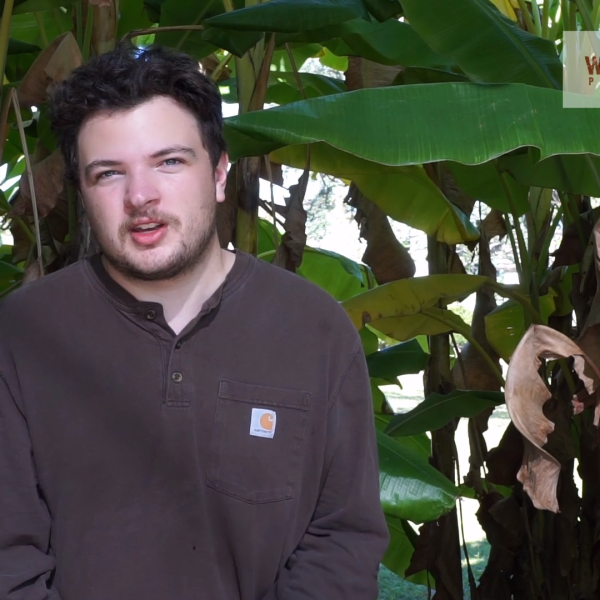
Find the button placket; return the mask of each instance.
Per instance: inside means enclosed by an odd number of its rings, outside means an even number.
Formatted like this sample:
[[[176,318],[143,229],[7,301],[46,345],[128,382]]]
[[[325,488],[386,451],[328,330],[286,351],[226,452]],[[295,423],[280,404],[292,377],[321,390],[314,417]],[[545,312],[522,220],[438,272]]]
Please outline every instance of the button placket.
[[[190,405],[190,396],[188,392],[189,387],[183,363],[182,353],[176,350],[177,344],[171,346],[171,358],[167,375],[167,394],[165,403],[166,407],[173,408],[188,408]]]

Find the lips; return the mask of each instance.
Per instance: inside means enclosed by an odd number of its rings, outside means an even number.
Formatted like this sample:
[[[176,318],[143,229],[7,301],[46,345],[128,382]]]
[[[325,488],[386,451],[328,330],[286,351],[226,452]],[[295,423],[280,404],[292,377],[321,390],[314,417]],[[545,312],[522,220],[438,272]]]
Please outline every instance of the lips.
[[[133,227],[130,230],[130,235],[135,243],[142,246],[150,246],[158,243],[166,234],[167,228],[166,224],[159,221],[147,220],[140,221],[134,223]]]
[[[137,231],[142,232],[155,230],[159,227],[164,226],[164,223],[159,221],[147,220],[142,220],[134,223],[134,224],[131,228],[132,231]]]

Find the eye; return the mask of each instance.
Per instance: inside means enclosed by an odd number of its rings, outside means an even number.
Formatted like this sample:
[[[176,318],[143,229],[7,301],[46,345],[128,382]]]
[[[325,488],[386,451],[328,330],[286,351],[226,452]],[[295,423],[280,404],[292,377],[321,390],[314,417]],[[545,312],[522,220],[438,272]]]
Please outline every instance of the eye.
[[[108,170],[102,172],[98,174],[97,179],[106,179],[111,177],[117,174],[117,171],[113,170]]]
[[[169,158],[164,161],[165,166],[176,166],[184,163],[182,160],[177,158]]]

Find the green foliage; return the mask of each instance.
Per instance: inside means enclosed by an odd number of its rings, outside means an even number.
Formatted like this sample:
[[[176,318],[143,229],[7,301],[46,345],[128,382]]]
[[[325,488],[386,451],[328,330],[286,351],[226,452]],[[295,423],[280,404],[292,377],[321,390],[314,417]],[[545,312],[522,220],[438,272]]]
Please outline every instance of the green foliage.
[[[231,158],[269,155],[273,162],[303,169],[310,146],[310,170],[350,183],[387,216],[429,236],[430,275],[376,285],[374,270],[339,253],[306,246],[298,275],[315,283],[341,302],[360,333],[369,368],[380,461],[381,497],[392,539],[383,564],[404,577],[418,539],[410,523],[433,521],[452,510],[460,493],[480,499],[482,523],[494,522],[494,544],[507,520],[497,504],[491,519],[490,496],[495,489],[508,502],[515,501],[510,487],[492,487],[485,470],[474,466],[469,474],[475,487],[459,487],[430,465],[430,457],[453,454],[454,448],[432,445],[429,434],[460,418],[471,418],[470,442],[477,439],[474,420],[504,401],[502,392],[451,389],[450,356],[440,356],[435,336],[464,335],[483,361],[473,368],[479,372],[494,363],[494,352],[507,361],[530,323],[549,323],[570,333],[574,314],[580,334],[593,302],[593,253],[588,237],[594,219],[582,194],[600,198],[600,117],[598,111],[562,108],[562,68],[554,41],[560,31],[572,29],[600,15],[596,2],[519,3],[517,22],[501,14],[490,0],[273,0],[264,3],[163,0],[120,1],[115,39],[150,26],[201,26],[201,30],[158,31],[155,41],[217,64],[227,103],[239,101],[238,84],[246,76],[254,87],[271,33],[276,32],[264,100],[279,106],[227,118],[225,130]],[[62,33],[76,29],[78,3],[61,0],[16,0],[11,22],[5,60],[3,103],[11,87],[18,87],[43,49]],[[592,569],[584,562],[600,541],[597,533],[575,542],[564,540],[565,550],[542,558],[537,553],[559,537],[530,510],[526,516],[531,543],[509,542],[524,562],[527,581],[541,581],[540,564],[553,565],[547,597],[566,597],[565,588],[550,588],[563,572],[573,573],[571,581],[585,581]],[[0,247],[0,297],[20,285],[35,256],[32,217],[7,217],[19,198],[18,185],[0,197],[0,211],[14,235],[14,246]],[[411,411],[394,416],[381,386],[421,370],[438,375],[430,395]],[[43,223],[42,252],[47,267],[67,255],[71,247],[57,231],[69,229],[68,215],[72,208],[63,195]],[[520,283],[512,288],[498,286],[485,259],[490,237],[508,234]],[[45,102],[35,116],[23,108],[27,147],[36,161],[55,149]],[[556,231],[564,238],[554,269],[548,258],[552,235],[544,210],[533,215],[531,205],[540,187],[548,200],[555,189],[561,198]],[[24,172],[23,150],[13,111],[9,111],[2,160],[9,178]],[[479,275],[463,275],[448,263],[447,245],[478,246]],[[510,299],[492,312],[478,304],[472,316],[449,304],[473,293],[493,290]],[[257,220],[258,256],[271,262],[283,242],[282,233],[269,221]],[[573,434],[557,431],[553,443],[569,440],[566,454],[584,460],[596,450],[584,446],[596,433]],[[495,230],[475,222],[471,213],[474,199],[499,212]],[[296,72],[311,58],[347,74],[345,80],[318,73]],[[511,573],[496,569],[494,576],[517,587],[523,580],[518,564]],[[584,573],[576,573],[576,566],[552,563],[554,556],[576,556]],[[600,496],[584,481],[585,507],[598,504]],[[375,87],[348,91],[355,72]],[[397,258],[388,246],[383,249],[368,249],[391,265]],[[312,213],[331,205],[308,200],[304,203]],[[587,532],[600,532],[598,521],[581,521]],[[437,566],[438,577],[447,577],[451,568]],[[563,513],[574,514],[579,510],[579,499]],[[547,381],[554,395],[560,389],[555,379]],[[578,415],[578,433],[589,415]],[[586,595],[586,590],[568,588],[568,594]],[[566,486],[571,465],[562,464]],[[496,455],[505,460],[507,448],[498,448]],[[497,592],[488,588],[480,593],[487,598]],[[474,456],[475,464],[484,464],[485,457]],[[583,480],[591,470],[582,463]],[[446,547],[434,559],[443,562]],[[426,583],[423,571],[415,580]]]
[[[455,390],[450,393],[443,395],[436,393],[431,394],[414,409],[408,412],[396,415],[390,422],[386,431],[387,435],[400,436],[409,436],[439,429],[454,419],[474,417],[486,409],[495,407],[504,402],[504,395],[500,392],[488,392]]]
[[[427,363],[428,358],[428,354],[424,352],[417,340],[416,339],[393,346],[372,354],[367,357],[367,364],[370,376],[376,378],[387,379],[389,380],[402,375],[414,373],[418,373],[424,369]]]
[[[459,494],[458,489],[438,471],[431,466],[419,453],[402,443],[402,439],[392,438],[377,430],[377,438],[379,451],[381,502],[386,515],[407,519],[416,523],[434,520],[452,509]]]

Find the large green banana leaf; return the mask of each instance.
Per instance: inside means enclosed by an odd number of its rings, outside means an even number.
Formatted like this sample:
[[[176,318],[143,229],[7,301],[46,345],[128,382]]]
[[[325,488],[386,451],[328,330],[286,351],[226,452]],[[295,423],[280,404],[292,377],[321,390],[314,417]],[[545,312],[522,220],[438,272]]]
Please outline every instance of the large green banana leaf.
[[[374,322],[388,318],[418,315],[422,310],[434,308],[436,303],[442,300],[448,303],[465,298],[477,290],[488,281],[487,277],[472,275],[431,275],[423,277],[415,277],[388,283],[358,295],[344,302],[343,305],[357,329],[361,329],[365,323],[372,323],[375,328],[382,331]]]
[[[470,166],[454,162],[448,162],[447,165],[461,191],[483,202],[489,206],[506,213],[512,213],[513,211],[502,182],[500,171],[493,160],[480,165]],[[504,182],[508,189],[518,216],[522,216],[531,209],[528,200],[529,187],[521,184],[512,177],[504,177]]]
[[[382,562],[387,568],[403,578],[405,578],[405,572],[410,564],[416,541],[418,536],[411,526],[406,520],[386,515],[386,520],[390,537],[390,542],[387,550]],[[408,581],[422,585],[427,585],[427,573],[424,571],[406,578]],[[430,586],[432,578],[430,577]]]
[[[411,520],[416,523],[431,521],[448,512],[455,506],[455,501],[459,494],[458,488],[438,471],[429,464],[423,456],[394,439],[378,430],[376,430],[380,469],[380,497],[383,509],[387,515]]]
[[[218,48],[223,48],[235,54],[240,56],[259,41],[263,35],[259,32],[231,32],[206,26],[203,31],[190,31],[162,32],[156,35],[155,42],[185,52],[197,58],[203,57],[213,52]],[[216,16],[224,11],[223,4],[209,0],[186,1],[176,0],[166,0],[160,4],[160,26],[203,25],[212,16]],[[234,7],[241,8],[244,4],[244,0],[233,0]]]
[[[520,84],[484,85],[451,82],[360,90],[313,99],[227,119],[225,130],[233,158],[267,154],[283,146],[324,141],[334,147],[367,160],[395,166],[450,160],[472,165],[482,163],[518,148],[529,146],[538,148],[542,159],[555,155],[584,153],[600,154],[600,111],[562,108],[562,92]]]
[[[474,82],[517,82],[537,86],[561,89],[562,66],[553,43],[522,30],[516,23],[501,14],[489,0],[402,0],[405,16],[421,37],[438,53],[451,57]]]
[[[241,31],[262,31],[285,32],[293,33],[332,25],[356,18],[369,19],[368,11],[361,0],[271,0],[270,2],[245,8],[210,18],[205,21],[210,26]]]
[[[288,42],[321,42],[338,56],[360,56],[382,64],[426,67],[450,65],[452,60],[433,51],[420,37],[409,24],[392,19],[379,23],[367,21],[363,19],[354,19],[338,24],[300,32],[295,34],[277,35],[277,44]]]
[[[445,395],[433,393],[411,410],[393,417],[386,430],[387,435],[402,436],[409,436],[439,429],[455,418],[467,418],[474,417],[486,408],[492,408],[504,402],[503,392],[475,391],[454,390],[450,393]]]
[[[522,305],[517,303],[512,300],[508,300],[485,316],[485,327],[487,340],[498,355],[507,363],[531,323],[527,322]],[[548,319],[555,309],[554,293],[552,292],[539,298],[540,315],[544,324],[548,324]]]
[[[421,166],[390,167],[356,157],[353,153],[342,152],[323,143],[318,143],[311,146],[311,168],[316,171],[329,174],[340,178],[354,181],[363,194],[376,204],[391,218],[421,230],[443,242],[454,244],[478,239],[479,234],[466,215],[452,204],[426,174]],[[306,162],[306,146],[289,146],[271,154],[271,161],[303,169]]]
[[[29,13],[14,14],[11,20],[10,29],[10,37],[15,38],[23,42],[37,45],[41,47],[45,45],[42,38],[39,24],[34,14]],[[39,20],[43,26],[48,40],[52,40],[62,33],[70,30],[74,27],[72,21],[68,14],[61,11],[55,12],[47,10],[38,13]]]
[[[539,151],[533,147],[524,152],[512,155],[503,156],[498,159],[498,167],[510,173],[521,184],[528,186],[542,187],[571,193],[589,195],[593,197],[600,197],[600,157],[586,154],[554,156],[540,162],[535,162],[539,156]]]
[[[429,336],[452,332],[456,332],[468,330],[468,325],[456,314],[452,311],[433,307],[427,310],[427,315],[418,313],[392,317],[386,317],[370,322],[371,326],[378,331],[396,340],[401,341],[408,340],[420,335]]]
[[[280,105],[303,100],[302,93],[298,87],[296,77],[299,77],[306,98],[312,98],[327,95],[342,93],[346,91],[346,86],[342,80],[318,74],[300,72],[297,76],[294,72],[278,71],[271,71],[265,97],[265,103],[274,103]],[[223,102],[234,103],[238,102],[237,86],[235,78],[219,82]]]
[[[416,339],[407,342],[395,345],[369,355],[366,360],[370,376],[389,380],[401,375],[418,373],[426,368],[429,356],[422,348]]]

